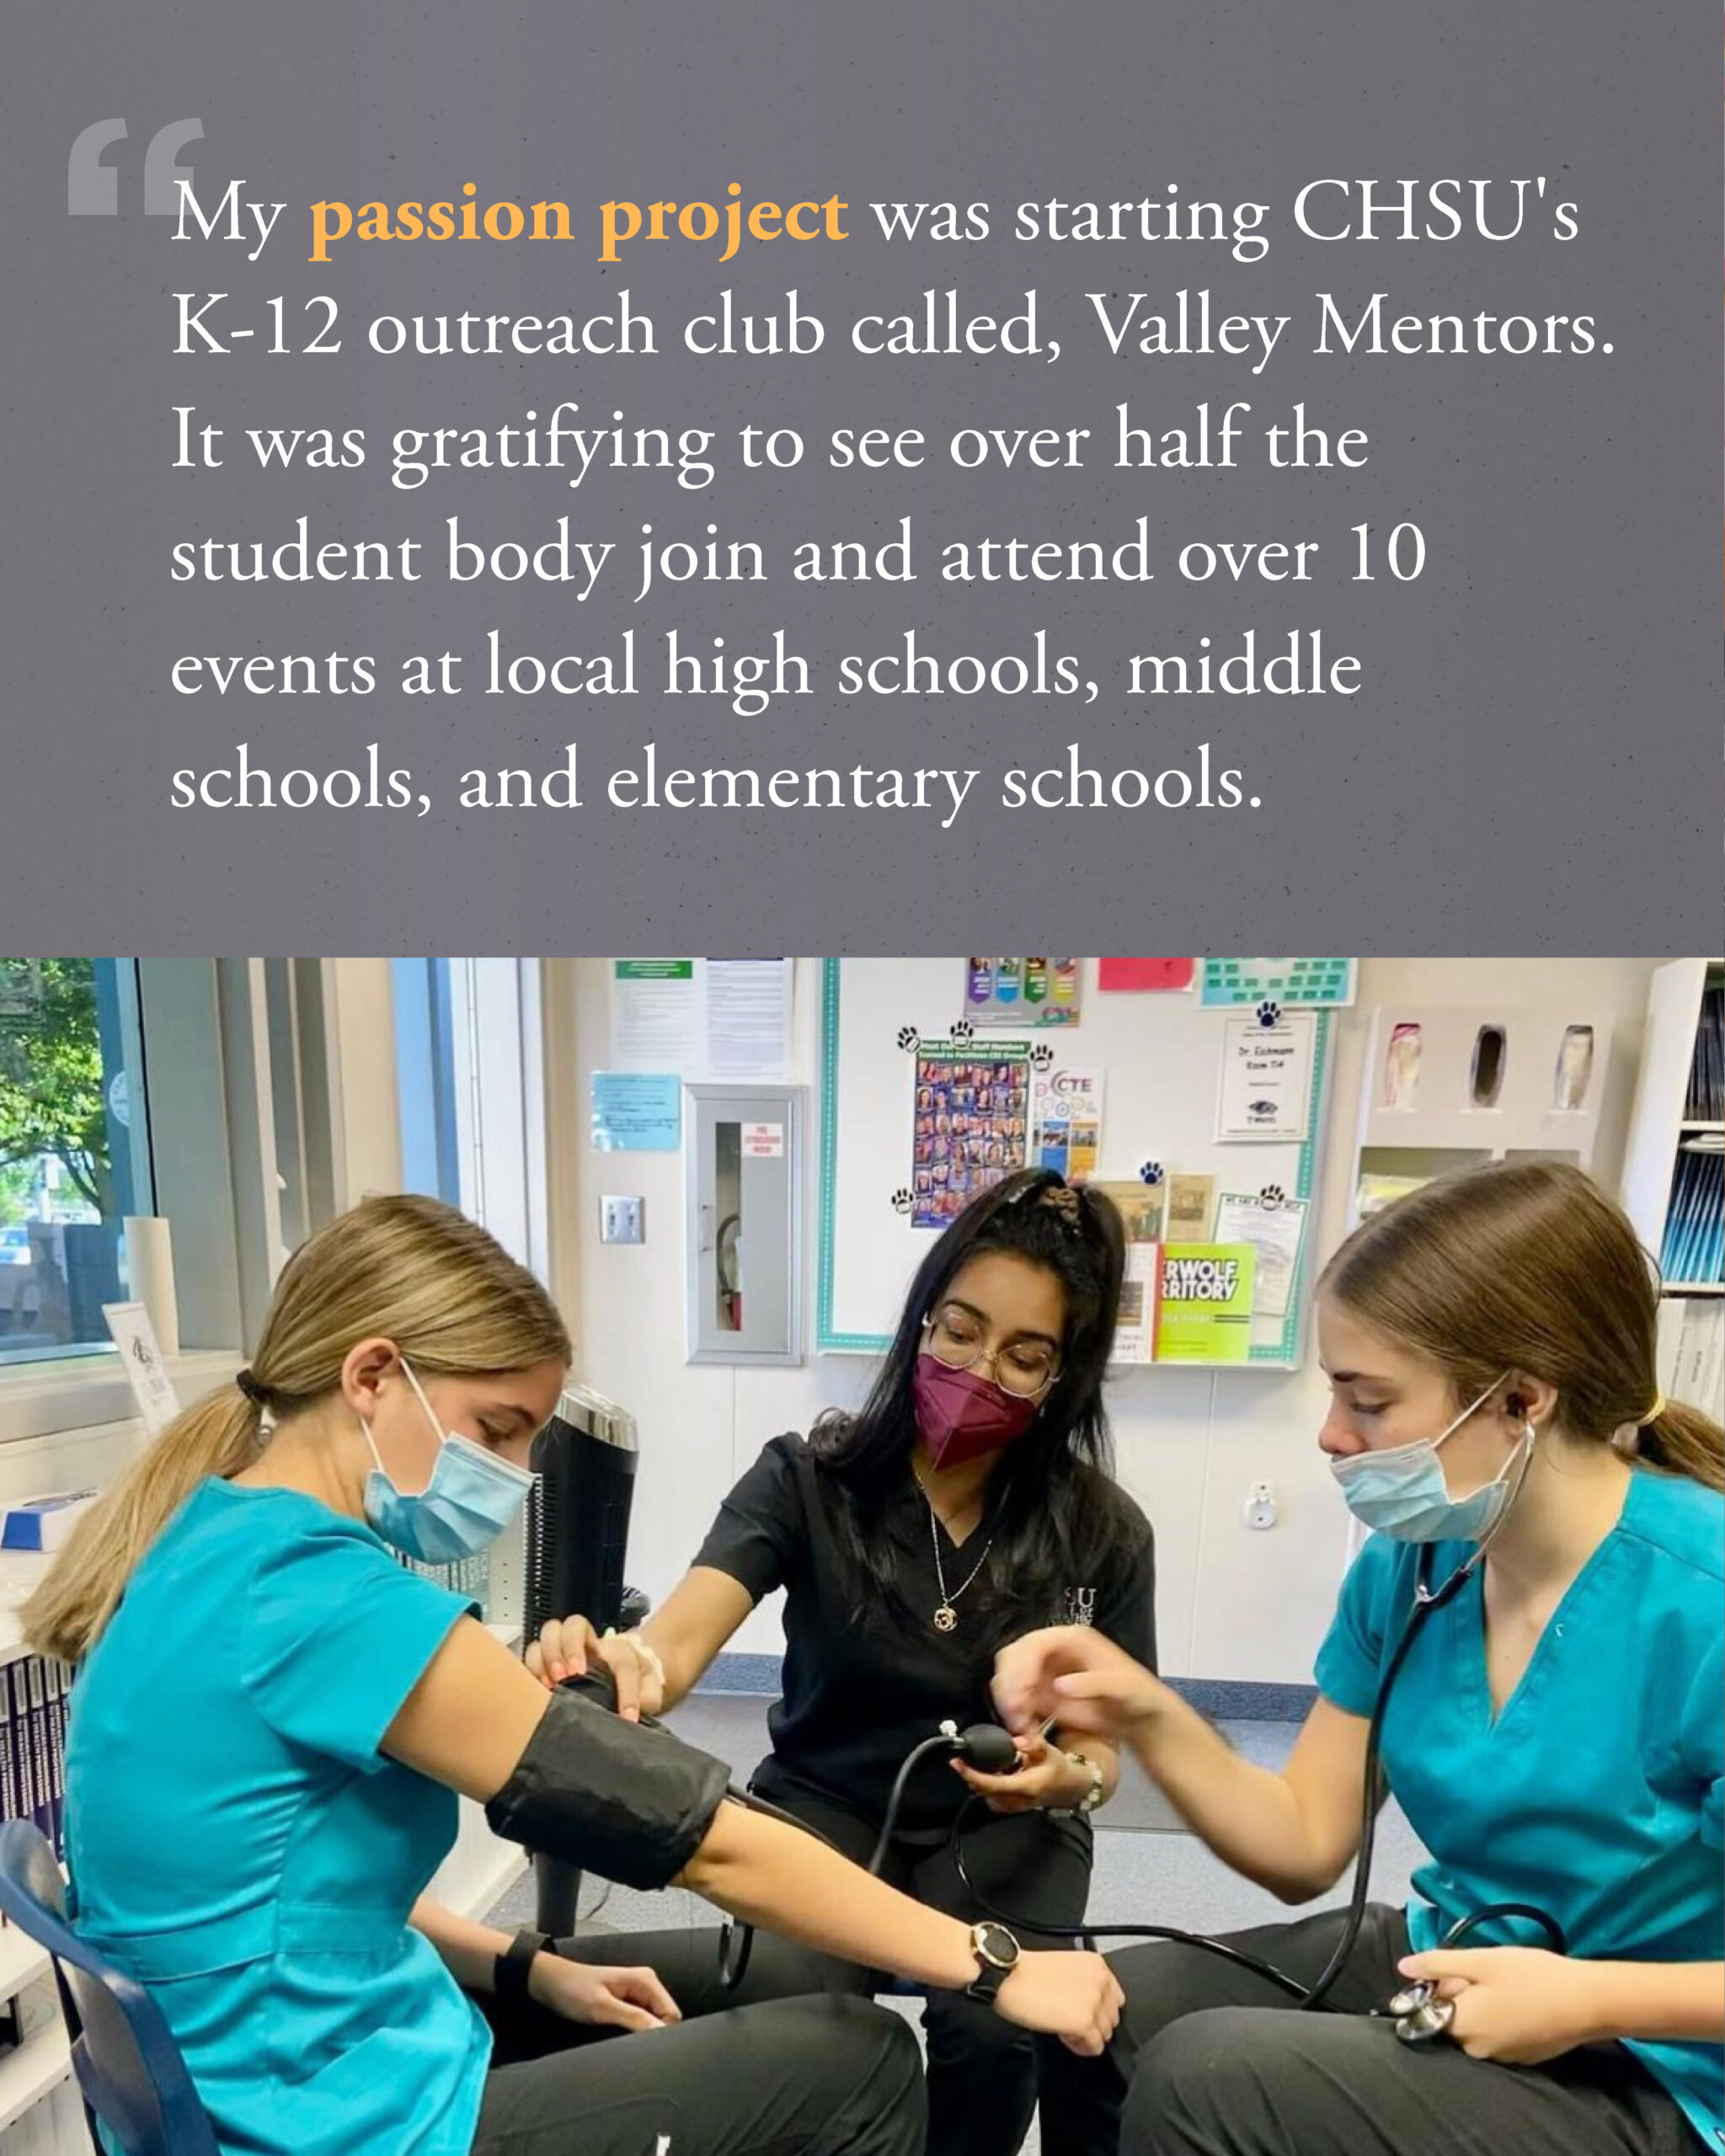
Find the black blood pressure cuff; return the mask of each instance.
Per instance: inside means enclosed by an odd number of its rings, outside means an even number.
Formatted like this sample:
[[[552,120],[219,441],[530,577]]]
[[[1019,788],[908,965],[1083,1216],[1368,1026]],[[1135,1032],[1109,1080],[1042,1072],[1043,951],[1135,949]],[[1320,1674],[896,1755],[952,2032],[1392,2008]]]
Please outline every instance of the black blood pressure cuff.
[[[730,1770],[724,1764],[690,1747],[662,1729],[626,1722],[579,1694],[560,1689],[551,1694],[545,1713],[509,1780],[486,1807],[486,1821],[499,1836],[636,1889],[660,1889],[676,1877],[702,1843],[729,1785]]]

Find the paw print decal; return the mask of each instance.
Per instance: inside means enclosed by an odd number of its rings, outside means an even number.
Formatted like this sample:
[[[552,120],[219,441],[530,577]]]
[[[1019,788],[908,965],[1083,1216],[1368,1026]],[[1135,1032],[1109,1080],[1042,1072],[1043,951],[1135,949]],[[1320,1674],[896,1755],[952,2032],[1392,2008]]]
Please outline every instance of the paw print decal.
[[[901,1187],[893,1192],[889,1201],[893,1209],[902,1216],[909,1214],[912,1210],[914,1203],[912,1193],[907,1188]]]
[[[906,1052],[914,1052],[920,1043],[920,1036],[916,1027],[906,1026],[900,1029],[896,1037],[896,1044],[900,1050]]]
[[[1276,1001],[1267,1000],[1258,1004],[1256,1012],[1257,1022],[1261,1027],[1268,1029],[1277,1025],[1280,1017],[1280,1006]]]
[[[1162,1165],[1157,1161],[1151,1161],[1143,1163],[1139,1171],[1140,1181],[1146,1185],[1154,1187],[1162,1182],[1164,1173]]]
[[[1055,1049],[1045,1042],[1037,1043],[1030,1049],[1028,1059],[1032,1065],[1039,1070],[1045,1070],[1053,1065],[1055,1059]]]
[[[967,1042],[974,1038],[975,1029],[969,1019],[961,1018],[951,1027],[951,1037],[955,1040]]]
[[[1268,1208],[1277,1208],[1285,1202],[1285,1193],[1281,1185],[1272,1183],[1263,1187],[1259,1194],[1259,1203]]]

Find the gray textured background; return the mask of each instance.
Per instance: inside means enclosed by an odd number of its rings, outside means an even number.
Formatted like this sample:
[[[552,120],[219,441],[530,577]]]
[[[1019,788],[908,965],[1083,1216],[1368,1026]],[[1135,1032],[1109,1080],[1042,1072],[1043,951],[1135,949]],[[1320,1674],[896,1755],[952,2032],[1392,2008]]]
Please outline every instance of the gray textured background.
[[[0,905],[21,949],[853,949],[1074,940],[1085,947],[1606,950],[1716,944],[1719,878],[1721,205],[1717,19],[1676,5],[1329,4],[725,6],[104,5],[36,11],[11,30],[3,572],[8,625]],[[642,424],[795,424],[811,443],[800,472],[722,475],[697,494],[663,474],[446,474],[414,494],[392,488],[382,451],[397,426],[499,424],[564,398]],[[1156,195],[1270,203],[1271,256],[1247,268],[1215,245],[885,247],[865,205],[874,199],[990,200],[999,235],[1021,200]],[[951,832],[931,814],[607,810],[599,778],[649,741],[688,765],[979,764],[985,773]],[[1325,176],[1547,178],[1582,210],[1578,241],[1359,246],[1302,243],[1286,212],[1300,181]],[[539,541],[566,512],[574,536],[637,542],[639,528],[761,539],[778,574],[761,587],[686,586],[673,608],[635,607],[621,570],[583,607],[569,587],[443,584],[442,524]],[[1104,447],[1123,398],[1142,424],[1183,424],[1203,397],[1370,431],[1365,472],[1114,473]],[[599,312],[623,283],[660,327],[658,360],[377,359],[362,334],[374,313]],[[1381,289],[1396,312],[1594,313],[1610,359],[1313,359],[1317,290],[1354,312]],[[472,178],[481,200],[564,198],[580,237],[566,247],[345,245],[325,270],[305,262],[311,200],[456,197]],[[1360,696],[1124,699],[1124,655],[1232,639],[1312,627],[1365,664]],[[1264,799],[1258,812],[1005,812],[995,776],[1076,739],[1103,769],[1186,763],[1204,740]],[[940,655],[1023,650],[1038,627],[1099,682],[1100,700],[933,696],[845,702],[818,684],[840,653],[892,650],[907,627]],[[168,773],[229,761],[239,739],[275,769],[358,763],[374,738],[441,803],[434,814],[173,810]],[[733,179],[749,199],[846,198],[846,246],[638,247],[601,272],[589,240],[606,198],[723,200]],[[177,538],[285,538],[301,514],[323,537],[425,537],[419,585],[173,585],[167,551]],[[819,450],[834,425],[921,426],[933,445],[962,424],[1093,427],[1087,472],[833,474]],[[1183,286],[1237,312],[1295,317],[1272,366],[1108,356],[1081,295],[1141,290],[1162,309]],[[1060,362],[853,357],[847,323],[956,284],[966,312],[1016,312],[1033,284]],[[1162,573],[1153,584],[949,586],[933,574],[937,542],[957,536],[1124,537],[1144,514]],[[718,700],[655,696],[655,638],[672,622],[698,649],[719,632],[734,654],[780,626],[816,666],[817,693],[742,721]],[[144,150],[157,128],[195,115],[205,133],[184,154],[206,203],[230,180],[288,209],[259,261],[142,214]],[[180,697],[167,680],[178,654],[372,653],[381,686],[371,697]],[[630,701],[480,696],[483,632],[544,655],[607,648],[633,623],[649,692]],[[793,285],[830,333],[819,360],[688,360],[679,328],[726,286],[759,311]],[[1309,586],[1181,584],[1175,540],[1320,538],[1326,578]],[[785,571],[789,539],[887,536],[911,514],[924,574],[916,585],[797,586]],[[585,809],[459,814],[455,781],[467,766],[555,762],[581,740]],[[363,472],[261,476],[241,428],[366,425],[374,455]],[[82,128],[122,115],[117,217],[67,215],[67,153]],[[343,305],[340,356],[270,358],[264,301],[328,291]],[[1419,522],[1431,550],[1422,581],[1352,585],[1350,525]],[[227,319],[260,332],[228,359],[173,356],[174,290],[229,291]],[[393,686],[407,652],[467,652],[466,696],[414,703]],[[174,472],[174,405],[227,429],[222,472]]]

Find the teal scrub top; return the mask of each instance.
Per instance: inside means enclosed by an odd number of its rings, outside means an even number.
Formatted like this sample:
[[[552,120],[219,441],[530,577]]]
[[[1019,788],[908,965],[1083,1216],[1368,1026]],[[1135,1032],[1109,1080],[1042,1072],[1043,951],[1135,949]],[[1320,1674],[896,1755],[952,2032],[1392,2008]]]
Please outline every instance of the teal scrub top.
[[[1674,1964],[1725,1961],[1725,1497],[1689,1481],[1640,1470],[1632,1476],[1620,1518],[1573,1583],[1545,1630],[1515,1692],[1494,1715],[1486,1666],[1482,1567],[1451,1602],[1427,1619],[1397,1680],[1384,1721],[1381,1753],[1388,1784],[1432,1860],[1415,1875],[1407,1919],[1415,1951],[1429,1951],[1458,1919],[1492,1903],[1519,1900],[1544,1909],[1564,1929],[1569,1952],[1579,1958]],[[1370,1716],[1384,1668],[1408,1621],[1419,1552],[1415,1545],[1374,1537],[1352,1566],[1315,1671],[1320,1694],[1348,1713]],[[1708,2043],[1632,2043],[1626,2046],[1669,2090],[1713,2150],[1725,2121],[1725,2048]],[[1473,1553],[1471,1545],[1434,1546],[1428,1575],[1434,1589]],[[1482,1926],[1464,1945],[1542,1944],[1533,1928]]]
[[[182,2050],[226,2156],[468,2156],[489,2054],[489,2031],[428,1941],[407,1927],[408,1911],[455,1841],[457,1797],[378,1750],[393,1718],[469,1604],[403,1566],[371,1529],[296,1492],[243,1489],[211,1478],[192,1493],[147,1555],[72,1689],[67,1746],[67,1851],[75,1929],[152,1993]]]

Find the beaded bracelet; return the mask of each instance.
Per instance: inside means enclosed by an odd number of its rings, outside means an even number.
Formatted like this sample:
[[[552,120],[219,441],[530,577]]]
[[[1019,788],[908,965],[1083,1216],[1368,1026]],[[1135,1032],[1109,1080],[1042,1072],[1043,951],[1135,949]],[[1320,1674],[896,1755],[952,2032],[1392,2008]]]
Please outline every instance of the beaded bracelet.
[[[1087,1817],[1104,1801],[1104,1777],[1101,1766],[1081,1753],[1066,1751],[1063,1755],[1071,1764],[1087,1769],[1090,1778],[1090,1787],[1078,1803],[1069,1807],[1052,1808],[1052,1817]]]

